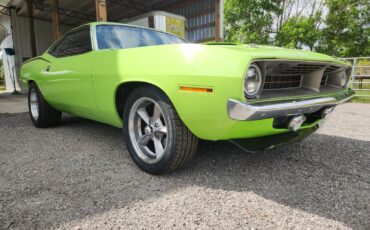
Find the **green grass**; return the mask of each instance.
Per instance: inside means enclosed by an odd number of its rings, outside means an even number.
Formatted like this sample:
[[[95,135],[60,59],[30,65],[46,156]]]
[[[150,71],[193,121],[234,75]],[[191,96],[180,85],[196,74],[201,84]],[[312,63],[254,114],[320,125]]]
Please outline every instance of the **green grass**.
[[[362,89],[368,89],[365,91],[356,91],[356,95],[352,100],[352,102],[361,102],[370,103],[370,80],[363,80]],[[354,90],[359,87],[359,85],[355,85],[355,89]]]
[[[356,95],[352,100],[352,102],[359,102],[370,103],[370,90],[368,91],[358,91],[357,90]],[[360,95],[365,95],[363,96],[358,96]]]

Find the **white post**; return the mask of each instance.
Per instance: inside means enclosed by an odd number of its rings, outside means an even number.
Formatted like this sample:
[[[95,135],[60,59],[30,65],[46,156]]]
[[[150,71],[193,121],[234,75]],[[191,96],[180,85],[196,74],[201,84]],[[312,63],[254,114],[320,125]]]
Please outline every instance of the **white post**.
[[[358,60],[359,59],[355,58],[354,59],[352,67],[352,89],[356,88],[355,87],[356,75],[355,77],[356,73],[356,68]]]
[[[221,41],[224,41],[224,0],[220,0],[220,35]]]

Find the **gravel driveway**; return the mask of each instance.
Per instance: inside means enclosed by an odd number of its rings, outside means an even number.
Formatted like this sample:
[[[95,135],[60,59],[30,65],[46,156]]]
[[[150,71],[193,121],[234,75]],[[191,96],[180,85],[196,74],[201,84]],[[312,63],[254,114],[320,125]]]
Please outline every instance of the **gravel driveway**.
[[[153,176],[140,171],[131,160],[125,148],[120,130],[98,123],[75,117],[63,117],[63,126],[47,129],[37,129],[32,126],[27,113],[0,115],[0,229],[43,229],[47,228],[78,229],[151,229],[155,228],[188,229],[206,229],[256,228],[263,229],[288,228],[307,229],[339,228],[370,229],[370,104],[351,103],[339,106],[318,132],[299,144],[258,153],[246,153],[228,142],[201,142],[197,157],[188,168],[163,176]]]

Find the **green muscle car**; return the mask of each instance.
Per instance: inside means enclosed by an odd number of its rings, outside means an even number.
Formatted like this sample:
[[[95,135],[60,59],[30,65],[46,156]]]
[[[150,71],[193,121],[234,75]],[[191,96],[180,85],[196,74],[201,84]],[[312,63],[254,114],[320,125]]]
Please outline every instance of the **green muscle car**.
[[[351,71],[347,63],[325,55],[308,51],[285,49],[271,46],[251,45],[240,45],[227,43],[191,44],[174,35],[146,28],[137,27],[116,23],[92,23],[78,27],[65,34],[42,55],[25,62],[21,69],[21,80],[29,86],[29,110],[33,124],[40,128],[54,126],[60,123],[62,111],[104,123],[123,129],[123,133],[129,153],[139,167],[149,173],[158,174],[168,172],[184,165],[191,160],[197,149],[198,139],[215,141],[220,140],[229,140],[248,151],[257,151],[300,140],[310,134],[318,128],[318,124],[338,104],[350,99],[354,93],[347,86]]]

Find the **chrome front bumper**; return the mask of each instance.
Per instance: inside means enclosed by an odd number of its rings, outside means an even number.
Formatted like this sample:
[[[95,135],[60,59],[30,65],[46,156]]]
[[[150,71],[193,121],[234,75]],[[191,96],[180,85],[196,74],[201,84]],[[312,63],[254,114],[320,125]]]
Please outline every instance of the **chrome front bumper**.
[[[354,91],[350,90],[343,92],[339,93],[334,96],[300,100],[283,101],[263,103],[255,103],[241,102],[233,99],[229,99],[227,106],[228,115],[232,119],[236,120],[249,121],[265,119],[280,116],[290,116],[300,114],[312,113],[316,112],[325,107],[335,106],[351,99],[354,95]]]

